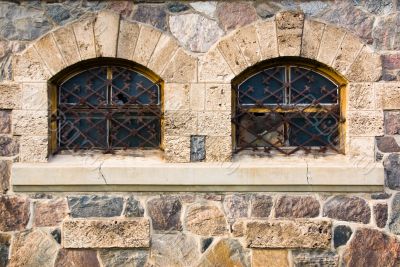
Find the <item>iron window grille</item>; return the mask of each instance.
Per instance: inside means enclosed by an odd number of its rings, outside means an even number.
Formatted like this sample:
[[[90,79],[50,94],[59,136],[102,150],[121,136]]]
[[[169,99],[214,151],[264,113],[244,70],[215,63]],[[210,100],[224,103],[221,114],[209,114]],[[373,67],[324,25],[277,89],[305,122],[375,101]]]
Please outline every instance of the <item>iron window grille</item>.
[[[162,116],[161,105],[161,82],[155,80],[136,70],[121,66],[108,65],[93,67],[85,70],[71,76],[57,87],[57,113],[52,116],[52,120],[57,126],[57,150],[79,150],[96,149],[103,150],[108,153],[118,149],[141,148],[159,148],[161,141],[161,120]]]
[[[289,155],[301,150],[307,153],[332,151],[336,153],[342,153],[341,142],[341,126],[345,120],[341,117],[340,100],[340,89],[341,85],[316,70],[308,67],[292,65],[282,65],[264,69],[247,78],[235,87],[235,113],[232,119],[236,139],[235,146],[235,153],[244,150],[262,151],[267,153],[276,152]]]

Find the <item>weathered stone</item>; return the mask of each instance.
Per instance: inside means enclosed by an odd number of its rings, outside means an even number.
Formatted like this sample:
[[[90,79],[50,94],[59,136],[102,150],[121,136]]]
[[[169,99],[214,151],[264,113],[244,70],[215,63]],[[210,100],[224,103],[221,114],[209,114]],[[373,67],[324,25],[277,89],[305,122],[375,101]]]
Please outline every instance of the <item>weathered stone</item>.
[[[300,12],[284,11],[276,15],[276,21],[278,46],[279,56],[300,56],[302,34],[303,30],[304,14]]]
[[[339,255],[336,254],[332,252],[326,251],[320,251],[316,250],[318,251],[302,252],[304,251],[293,252],[293,263],[295,267],[315,266],[334,267],[338,266],[339,262]]]
[[[190,3],[190,6],[200,13],[202,13],[211,18],[214,18],[215,16],[215,12],[217,7],[217,3],[216,1],[204,2],[198,1],[200,2],[194,2]]]
[[[46,111],[49,109],[48,90],[48,84],[46,83],[24,83],[22,86],[22,109],[24,110],[41,111]]]
[[[129,2],[121,1],[112,1],[108,6],[107,8],[118,14],[120,14],[123,19],[126,19],[131,17],[134,6],[134,3],[130,1]]]
[[[181,48],[179,48],[171,60],[166,67],[161,76],[168,82],[184,83],[197,82],[197,59],[187,53]]]
[[[194,52],[205,52],[220,38],[225,34],[219,27],[217,22],[213,20],[207,18],[198,14],[184,14],[182,15],[170,16],[169,21],[169,25],[171,32],[180,43],[185,47]]]
[[[253,25],[249,25],[251,26],[246,26],[241,28],[237,30],[234,36],[238,45],[241,50],[242,54],[246,60],[249,65],[253,65],[261,61],[262,58],[259,44],[258,39],[257,30],[255,26]]]
[[[258,195],[253,196],[251,200],[251,217],[260,218],[264,218],[269,217],[270,214],[273,206],[272,197],[268,195],[262,195],[256,194]]]
[[[205,238],[201,239],[201,242],[200,247],[201,253],[203,253],[209,248],[212,243],[214,239],[213,237],[208,237],[210,238]]]
[[[230,36],[230,38],[224,39],[219,42],[218,47],[221,53],[233,72],[237,75],[243,71],[248,65],[240,50],[240,49],[236,41],[233,37],[234,36]]]
[[[100,264],[97,258],[97,254],[96,251],[92,250],[87,250],[67,249],[61,249],[58,253],[57,260],[56,258],[55,266],[66,266],[87,267],[87,266],[94,267],[100,267]]]
[[[196,134],[198,121],[197,114],[196,112],[180,111],[165,111],[165,123],[164,127],[166,135],[177,136],[188,136]],[[185,89],[185,95],[188,89],[188,85],[180,85],[183,91]],[[188,100],[186,94],[186,103]],[[173,102],[170,103],[173,104]]]
[[[215,112],[208,111],[204,112],[200,112],[198,115],[198,134],[204,135],[225,136],[231,136],[231,122],[230,120],[231,116],[231,112],[225,111]]]
[[[127,220],[115,219],[93,220],[85,219],[67,220],[63,222],[62,240],[64,248],[126,248],[149,247],[150,241],[150,224],[148,219],[142,218],[136,218]]]
[[[217,111],[222,110],[227,111],[231,110],[231,85],[229,84],[206,84],[206,99],[205,97],[206,105],[206,110],[215,111]]]
[[[101,217],[111,217],[120,216],[122,211],[123,205],[123,198],[121,197],[106,196],[88,195],[84,195],[80,196],[68,196],[68,203],[71,217],[76,218]]]
[[[257,14],[262,18],[264,19],[272,17],[282,8],[276,3],[268,1],[269,2],[259,2],[257,1],[255,6]]]
[[[94,38],[94,29],[93,31],[94,20],[92,19],[88,19],[84,21],[80,21],[73,24],[73,28],[75,35],[77,43],[77,44],[81,57],[82,60],[94,58],[96,57],[96,54]]]
[[[11,112],[8,110],[0,110],[0,134],[9,134],[11,131]]]
[[[257,19],[257,14],[254,8],[251,3],[239,2],[229,3],[231,2],[223,2],[218,4],[216,13],[219,20],[225,31],[226,31],[242,27],[243,26],[249,24]]]
[[[345,35],[345,31],[344,30],[340,28],[327,25],[325,28],[320,45],[319,51],[318,55],[317,60],[329,66],[332,66],[333,60],[334,60],[339,47],[340,46]]]
[[[57,243],[61,245],[61,230],[58,228],[57,228],[50,232],[51,235]]]
[[[373,84],[371,83],[351,83],[349,86],[348,90],[348,94],[349,102],[348,100],[349,109],[352,110],[371,110],[375,109],[374,94]]]
[[[363,45],[359,38],[347,32],[338,50],[332,66],[337,71],[342,74],[346,73],[349,68],[356,58],[361,49],[362,49]]]
[[[325,203],[323,211],[323,216],[325,216],[336,219],[345,221],[349,221],[358,222],[366,224],[370,222],[371,212],[367,202],[363,199],[355,196],[348,197],[339,195],[332,198]]]
[[[12,109],[21,107],[21,101],[20,103],[21,97],[21,88],[19,84],[13,83],[0,83],[0,108],[3,109]]]
[[[44,136],[22,136],[20,139],[20,152],[19,157],[21,162],[47,162],[48,152],[48,136],[46,135]]]
[[[358,158],[360,163],[356,163],[361,165],[365,164],[369,164],[373,162],[374,161],[375,153],[375,138],[373,137],[351,137],[349,141],[349,153],[354,159]]]
[[[45,81],[49,79],[51,75],[49,71],[34,48],[31,47],[21,55],[13,57],[13,77],[15,81]]]
[[[200,82],[229,82],[234,76],[234,75],[228,64],[225,60],[220,51],[216,48],[207,51],[209,52],[200,58],[199,63],[198,78]]]
[[[64,60],[67,64],[67,65],[71,65],[79,61],[80,61],[79,49],[78,48],[76,41],[74,32],[72,28],[73,27],[62,27],[53,32],[53,34],[54,38],[59,48]]]
[[[400,14],[396,13],[388,15],[384,16],[377,19],[377,23],[373,29],[372,35],[374,42],[374,47],[380,50],[400,50],[400,38],[397,26],[400,24]]]
[[[97,16],[95,20],[94,27],[95,44],[96,50],[96,55],[99,57],[115,57],[117,50],[117,44],[119,29],[119,15],[108,11],[101,11]]]
[[[7,266],[7,264],[9,260],[9,254],[10,242],[11,236],[7,234],[3,233],[1,233],[0,236],[0,266]]]
[[[382,152],[387,153],[396,152],[400,152],[400,147],[397,142],[395,138],[391,136],[384,136],[380,137],[376,137],[376,144],[378,149]]]
[[[154,230],[168,231],[172,231],[176,230],[180,231],[182,228],[180,217],[181,213],[182,205],[179,198],[175,196],[164,195],[160,197],[152,199],[147,202],[147,207],[148,213],[151,218],[152,222],[152,226]]]
[[[130,196],[127,200],[124,215],[127,217],[143,217],[144,215],[144,209],[141,204],[140,201],[136,200],[133,196]]]
[[[235,237],[241,237],[245,236],[246,226],[246,219],[238,219],[232,224],[231,225],[231,234]]]
[[[271,58],[278,57],[278,47],[276,35],[276,25],[275,21],[261,21],[256,23],[257,33],[260,47],[261,55],[263,60]]]
[[[67,217],[68,213],[68,205],[66,200],[62,198],[58,199],[54,199],[45,201],[41,201],[35,202],[34,207],[34,226],[39,227],[45,227],[56,226],[63,221],[63,219]]]
[[[280,218],[278,217],[295,218],[310,218],[319,216],[320,205],[318,201],[314,197],[308,196],[281,196],[278,200],[275,206],[275,217]]]
[[[384,68],[385,69],[400,69],[400,53],[395,53],[397,54],[385,54],[381,55],[382,60]]]
[[[167,162],[190,162],[190,137],[188,136],[165,136],[165,147],[164,151],[165,155],[165,158]]]
[[[250,266],[249,257],[249,252],[244,249],[241,245],[239,241],[234,239],[222,239],[212,247],[208,249],[201,259],[198,267],[204,267],[227,266],[234,266],[241,267]]]
[[[199,250],[197,241],[194,237],[180,233],[176,234],[163,234],[165,235],[156,234],[152,235],[152,243],[150,256],[149,260],[150,266],[172,266],[176,267],[197,266],[195,265],[201,255]]]
[[[393,7],[393,2],[390,0],[375,1],[373,0],[364,0],[362,4],[367,10],[374,14],[382,15],[383,14],[387,14],[391,12]]]
[[[51,235],[41,230],[38,229],[34,230],[30,230],[17,233],[14,237],[12,248],[12,253],[11,258],[9,264],[10,267],[25,266],[30,266],[53,267],[57,254],[59,247],[57,243],[52,237]]]
[[[304,26],[302,39],[301,56],[308,58],[314,59],[317,58],[320,45],[322,38],[324,32],[325,24],[324,24],[320,22],[309,20],[305,20],[304,22]]]
[[[381,60],[379,55],[373,52],[371,48],[367,46],[364,46],[355,60],[349,69],[346,74],[347,79],[351,81],[360,82],[373,82],[378,80],[382,75],[382,65]]]
[[[230,219],[243,218],[248,217],[248,213],[249,209],[250,199],[249,195],[241,194],[234,194],[232,195],[227,195],[224,199],[223,206],[229,220]]]
[[[333,239],[334,245],[335,249],[336,248],[343,245],[346,245],[348,240],[349,240],[353,232],[351,228],[348,226],[344,225],[340,225],[336,227],[335,226]]]
[[[348,113],[348,118],[349,132],[350,136],[378,136],[383,135],[383,111],[353,111]]]
[[[12,115],[13,132],[17,135],[48,135],[48,111],[40,111],[18,110],[13,110]]]
[[[4,194],[8,191],[10,187],[10,183],[11,171],[12,161],[6,160],[0,160],[0,194]]]
[[[230,136],[207,136],[206,141],[206,161],[209,162],[228,162],[231,160],[232,154],[232,140]],[[232,171],[234,171],[235,167],[236,166],[231,166]]]
[[[317,16],[318,14],[331,7],[330,2],[328,2],[322,0],[322,1],[301,2],[299,4],[300,9],[308,16]]]
[[[189,9],[190,7],[187,5],[182,3],[176,2],[172,2],[167,5],[168,10],[173,13],[177,13],[185,11]]]
[[[400,134],[400,112],[396,111],[386,111],[388,112],[384,112],[384,118],[385,134],[392,135],[396,134]]]
[[[371,195],[371,199],[377,200],[386,199],[390,198],[391,196],[391,194],[386,192],[379,192],[375,193],[372,193]]]
[[[17,196],[12,196],[0,195],[0,231],[6,232],[9,231],[19,231],[24,230],[28,222],[30,214],[29,208],[30,204],[26,198]]]
[[[288,256],[288,251],[286,250],[274,249],[275,250],[257,249],[253,249],[252,252],[252,267],[266,267],[264,266],[273,267],[289,267]]]
[[[190,157],[190,161],[193,162],[197,162],[205,160],[206,154],[205,144],[206,138],[205,136],[200,136],[194,135],[192,136],[191,137],[191,142]]]
[[[13,138],[6,136],[0,136],[0,156],[15,156],[17,153],[18,155],[19,147],[17,141]]]
[[[385,159],[384,163],[385,171],[385,185],[394,190],[399,190],[400,188],[400,156],[397,154],[391,154]]]
[[[144,267],[147,261],[148,256],[148,252],[144,250],[100,250],[99,252],[100,258],[102,262],[102,266],[107,267],[126,267],[130,266],[139,267]]]
[[[148,66],[148,68],[158,74],[161,74],[169,61],[173,56],[175,52],[179,47],[176,40],[169,36],[170,35],[162,34],[154,51],[150,59]]]
[[[380,228],[384,228],[386,225],[388,217],[388,205],[386,204],[378,203],[373,207],[375,218],[376,225]]]
[[[364,228],[357,230],[347,248],[344,252],[343,257],[344,265],[349,266],[399,266],[400,262],[400,243],[394,237],[390,237],[382,232],[376,230]]]
[[[263,221],[253,221],[247,223],[247,229],[246,238],[247,246],[253,248],[329,248],[330,246],[332,236],[331,223],[330,221],[315,220],[297,220],[293,221],[283,220],[267,220]]]
[[[170,83],[166,83],[164,89],[164,109],[168,111],[181,110],[189,110],[189,97],[190,85],[188,84]]]
[[[147,66],[149,62],[151,56],[160,38],[161,34],[162,33],[158,30],[147,26],[141,26],[141,28],[140,33],[138,38],[132,60],[134,61],[145,66]]]
[[[142,22],[146,24],[149,24],[161,30],[166,31],[167,29],[167,14],[166,14],[164,6],[160,5],[138,5],[134,15],[133,14],[133,19],[136,21]]]
[[[389,228],[392,233],[399,235],[400,233],[400,193],[397,193],[393,198],[391,208],[391,216],[389,222]]]
[[[394,83],[376,83],[374,84],[376,97],[377,107],[378,108],[389,109],[393,109],[395,110],[400,108],[400,83],[396,82],[392,82]]]
[[[118,39],[117,50],[117,56],[118,58],[122,58],[130,60],[133,56],[133,52],[134,52],[139,35],[140,29],[139,25],[135,23],[124,21],[126,20],[120,20]]]
[[[203,204],[195,204],[190,206],[187,213],[185,221],[185,226],[187,230],[198,235],[207,236],[219,236],[227,234],[228,232],[227,222],[223,212],[217,207]]]

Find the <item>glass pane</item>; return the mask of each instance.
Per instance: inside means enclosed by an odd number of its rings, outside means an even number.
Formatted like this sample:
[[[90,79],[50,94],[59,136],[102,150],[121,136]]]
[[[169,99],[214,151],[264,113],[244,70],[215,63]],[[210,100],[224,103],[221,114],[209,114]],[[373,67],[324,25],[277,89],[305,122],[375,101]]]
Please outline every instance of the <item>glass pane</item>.
[[[277,67],[264,70],[254,75],[239,85],[238,92],[238,101],[239,105],[255,105],[272,104],[283,103],[284,99],[284,91],[285,71],[285,67]]]
[[[74,76],[62,84],[59,88],[59,103],[66,104],[79,105],[77,104],[86,105],[98,105],[106,103],[107,87],[106,81],[107,81],[107,67],[96,67],[80,73]]]
[[[319,103],[324,104],[334,104],[338,102],[338,88],[336,84],[335,84],[325,77],[314,71],[299,67],[291,67],[290,70],[291,93],[290,102],[293,104],[309,104],[314,102],[315,104]]]
[[[112,85],[112,98],[113,104],[121,105],[124,104],[159,104],[159,86],[141,74],[128,69],[123,68],[119,67],[113,67],[112,70],[113,74]]]

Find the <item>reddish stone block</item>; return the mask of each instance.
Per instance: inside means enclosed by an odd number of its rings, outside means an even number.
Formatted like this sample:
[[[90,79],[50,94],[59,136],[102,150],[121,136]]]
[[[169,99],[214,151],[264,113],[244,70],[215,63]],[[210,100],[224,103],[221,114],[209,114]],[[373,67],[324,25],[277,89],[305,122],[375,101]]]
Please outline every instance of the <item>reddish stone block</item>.
[[[55,266],[64,266],[87,267],[87,266],[94,267],[100,267],[100,264],[97,258],[97,255],[96,251],[92,250],[88,250],[66,249],[61,249],[58,254],[56,261]]]
[[[10,196],[2,195],[0,198],[0,230],[5,232],[10,231],[19,231],[24,230],[29,220],[30,213],[29,209],[30,203],[26,198],[17,196]]]
[[[400,134],[400,112],[396,111],[388,111],[390,112],[385,112],[384,117],[384,121],[385,133],[391,135]]]
[[[275,217],[280,218],[278,217],[295,218],[310,218],[318,216],[320,212],[320,205],[318,201],[314,197],[308,196],[283,196],[277,201],[275,209]]]
[[[385,69],[400,69],[400,54],[384,54],[383,56],[382,54],[382,59],[383,65]]]
[[[37,227],[44,227],[57,226],[68,214],[68,205],[66,199],[57,199],[53,200],[40,201],[36,202],[34,208],[34,225]]]
[[[334,219],[346,221],[360,222],[366,224],[370,222],[371,212],[367,202],[363,199],[355,196],[351,197],[343,196],[335,196],[326,203],[325,202],[324,208],[323,215]]]
[[[257,14],[255,9],[251,3],[235,2],[229,3],[231,2],[223,2],[218,5],[217,10],[217,15],[221,24],[225,30],[230,30],[238,28],[245,25],[249,24],[257,19]]]
[[[376,224],[379,228],[384,228],[386,225],[388,217],[388,205],[379,203],[380,204],[376,204],[373,209],[374,211],[375,218]]]

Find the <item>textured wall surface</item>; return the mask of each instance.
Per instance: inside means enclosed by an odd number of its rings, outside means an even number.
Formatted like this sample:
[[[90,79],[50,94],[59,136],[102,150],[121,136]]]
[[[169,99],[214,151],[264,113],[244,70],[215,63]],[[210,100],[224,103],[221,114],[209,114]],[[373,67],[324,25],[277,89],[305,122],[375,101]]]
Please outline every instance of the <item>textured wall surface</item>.
[[[400,138],[400,2],[395,0],[289,1],[200,2],[130,1],[52,1],[0,2],[0,266],[400,266]],[[231,148],[230,112],[231,108],[230,81],[245,68],[265,59],[288,55],[306,57],[325,63],[349,78],[348,118],[351,152],[364,154],[376,164],[384,164],[386,176],[384,193],[277,193],[273,192],[235,193],[137,193],[14,193],[10,179],[13,162],[46,161],[48,140],[47,81],[60,70],[82,60],[101,56],[126,58],[146,66],[166,80],[165,93],[166,120],[165,153],[166,161],[185,162],[190,160],[190,135],[206,136],[206,161],[229,161]]]

